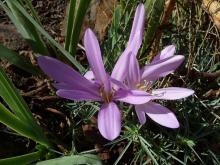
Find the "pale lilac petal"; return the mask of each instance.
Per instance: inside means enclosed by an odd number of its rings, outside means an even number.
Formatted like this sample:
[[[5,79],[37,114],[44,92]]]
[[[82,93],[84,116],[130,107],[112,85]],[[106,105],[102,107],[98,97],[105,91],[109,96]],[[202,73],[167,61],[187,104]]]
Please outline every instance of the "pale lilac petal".
[[[173,45],[168,45],[170,46],[166,46],[159,54],[155,56],[151,63],[154,63],[159,61],[173,56],[175,52],[175,46]]]
[[[95,101],[102,101],[102,99],[99,95],[95,95],[91,93],[85,92],[87,91],[77,90],[71,90],[61,89],[57,91],[56,94],[60,97],[76,101],[82,101],[86,100],[86,101],[90,100]]]
[[[146,114],[154,121],[163,126],[170,128],[177,128],[179,127],[179,123],[175,115],[175,114],[165,107],[164,107],[159,104],[151,102],[147,103],[142,105],[141,104],[139,108],[145,111]]]
[[[143,111],[142,106],[138,105],[135,105],[135,110],[140,123],[141,123],[141,125],[145,124],[146,122],[146,120],[145,111]]]
[[[131,55],[130,58],[130,63],[128,69],[128,82],[130,87],[134,87],[136,84],[140,83],[140,78],[141,80],[140,74],[140,70],[138,61],[134,55]]]
[[[141,45],[144,34],[144,30],[145,16],[145,11],[144,6],[141,2],[141,4],[139,4],[137,8],[136,9],[136,10],[133,22],[131,31],[128,43],[128,46],[131,46],[135,44],[137,45],[134,47],[133,53],[136,55],[140,46]],[[137,39],[135,43],[132,42],[137,35]]]
[[[128,90],[129,90],[128,86],[126,85],[122,82],[112,78],[110,78],[110,80],[112,84],[112,88],[116,91],[121,88],[121,89]]]
[[[170,73],[174,72],[177,67],[184,61],[184,56],[180,55],[175,55],[175,56],[161,60],[155,63],[146,65],[145,66],[142,70],[142,72],[141,79],[144,80],[150,81],[154,81],[159,78],[162,77],[163,77]]]
[[[141,104],[143,104],[149,101],[153,98],[152,95],[144,91],[138,90],[132,90],[128,91],[124,90],[118,90],[116,93],[115,97],[114,95],[114,100],[116,100],[132,104],[136,105]]]
[[[95,78],[94,73],[90,70],[91,71],[87,71],[84,75],[85,78],[89,80],[94,80]]]
[[[107,103],[102,106],[98,114],[98,128],[100,132],[103,137],[109,140],[113,140],[119,136],[120,135],[121,127],[121,115],[119,110],[116,104],[112,102],[108,103]]]
[[[92,71],[93,71],[96,81],[97,81],[103,84],[106,90],[109,91],[110,89],[110,85],[108,77],[104,68],[104,65],[102,60],[101,53],[98,41],[95,35],[92,31],[91,29],[87,29],[84,36],[84,44],[86,52],[87,58],[89,62]]]
[[[187,97],[191,95],[193,95],[194,91],[190,89],[185,88],[173,87],[170,87],[166,88],[156,89],[152,91],[152,96],[153,94],[155,99],[174,100],[181,99]]]
[[[144,30],[144,26],[145,14],[144,6],[143,4],[139,4],[136,10],[135,17],[133,23],[131,32],[128,43],[126,48],[116,63],[111,75],[111,77],[119,81],[124,81],[124,80],[127,76],[128,72],[127,70],[129,63],[129,59],[131,54],[135,56],[136,56],[140,47],[142,43]]]
[[[69,86],[70,87],[71,85],[74,89],[77,88],[78,90],[91,91],[89,92],[97,91],[99,90],[97,86],[89,81],[71,67],[54,58],[49,57],[45,56],[41,56],[37,58],[38,62],[38,63],[41,69],[50,77],[61,84],[57,84],[57,87],[63,84],[65,84]]]
[[[124,81],[127,76],[128,72],[129,60],[132,53],[131,50],[126,48],[125,50],[119,58],[114,67],[112,71],[111,77],[117,80],[122,82],[123,81]]]
[[[74,87],[70,84],[64,83],[60,82],[62,83],[54,83],[53,86],[57,89],[66,89],[71,90],[69,89],[74,89]]]

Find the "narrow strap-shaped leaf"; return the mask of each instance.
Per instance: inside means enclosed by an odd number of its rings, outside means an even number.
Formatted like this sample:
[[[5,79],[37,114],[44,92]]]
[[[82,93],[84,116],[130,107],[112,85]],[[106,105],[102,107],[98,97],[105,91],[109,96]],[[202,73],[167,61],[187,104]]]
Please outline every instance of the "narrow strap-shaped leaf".
[[[33,133],[31,125],[28,125],[26,124],[13,114],[4,106],[0,103],[0,122],[4,124],[13,130],[22,135],[29,138],[33,138],[34,137],[34,133]]]
[[[10,0],[6,0],[6,2],[9,8],[11,13],[14,18],[10,20],[14,23],[18,30],[22,35],[28,42],[34,51],[34,52],[42,54],[48,54],[48,49],[47,51],[46,45],[39,34],[38,33],[36,29],[33,25],[18,9],[14,4],[20,2]]]
[[[8,78],[3,69],[0,66],[0,95],[3,99],[9,106],[13,112],[17,115],[17,117],[24,121],[28,122],[32,122],[33,120],[31,112],[28,110],[28,106],[27,105],[23,99],[19,94],[19,93],[12,83]]]
[[[13,3],[26,18],[34,25],[36,29],[50,41],[53,45],[57,47],[70,62],[78,69],[79,69],[79,71],[83,73],[85,70],[85,69],[73,56],[69,53],[58,43],[39,25],[27,12],[19,3],[16,2],[18,1],[13,1]],[[0,5],[2,6],[5,6],[3,2],[0,1]]]
[[[40,71],[37,67],[36,67],[31,64],[31,62],[26,59],[22,56],[21,56],[15,52],[7,48],[0,44],[0,58],[3,58],[10,62],[12,64],[23,70],[32,74],[35,75],[41,72]]]
[[[81,0],[79,1],[78,2],[78,7],[76,11],[75,12],[75,16],[73,21],[72,19],[73,23],[73,27],[70,40],[69,50],[70,54],[74,55],[76,51],[77,45],[79,41],[79,39],[81,28],[84,18],[85,15],[90,3],[90,0]]]
[[[73,29],[74,23],[75,14],[76,4],[76,0],[70,0],[70,2],[68,10],[68,17],[67,26],[65,40],[65,48],[68,52],[70,43],[71,38],[71,34]]]
[[[52,146],[48,140],[45,136],[42,130],[35,121],[32,116],[32,114],[29,110],[28,106],[27,105],[17,90],[12,83],[8,78],[3,69],[0,66],[0,98],[1,96],[6,103],[7,103],[11,110],[16,116],[17,120],[18,123],[16,125],[11,125],[12,130],[13,129],[24,136],[28,137],[37,142],[47,147],[51,147]],[[23,128],[16,130],[16,126],[17,125],[19,129],[19,125],[24,125],[21,127],[26,127],[28,128]],[[3,122],[7,125],[11,123],[10,122],[7,124],[6,121],[9,121],[10,118]],[[10,121],[13,122],[14,118]],[[12,128],[12,126],[15,126],[15,128]],[[27,130],[24,133],[23,130]],[[6,115],[11,115],[7,113]]]
[[[40,151],[36,151],[36,152],[31,153],[19,156],[8,158],[4,159],[0,159],[0,164],[3,165],[14,165],[19,164],[23,165],[30,164],[38,160],[43,156],[44,152]]]

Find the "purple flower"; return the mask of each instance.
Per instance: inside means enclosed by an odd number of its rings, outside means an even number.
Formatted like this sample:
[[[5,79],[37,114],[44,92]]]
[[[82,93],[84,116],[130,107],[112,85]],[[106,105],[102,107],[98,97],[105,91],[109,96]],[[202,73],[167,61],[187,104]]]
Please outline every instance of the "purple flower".
[[[184,60],[184,56],[180,55],[174,55],[175,51],[175,48],[172,44],[161,51],[161,53],[156,56],[150,64],[145,65],[143,69],[140,70],[137,59],[134,54],[130,56],[130,61],[128,71],[127,81],[128,85],[131,89],[135,89],[137,90],[144,91],[149,94],[149,98],[149,102],[139,105],[135,105],[135,109],[140,122],[142,124],[146,123],[146,118],[145,113],[154,121],[163,126],[171,128],[179,128],[179,123],[175,115],[168,108],[164,107],[159,104],[153,102],[153,100],[175,100],[187,97],[193,94],[195,92],[190,89],[176,87],[172,87],[157,89],[152,89],[154,83],[158,78],[163,77],[174,71]],[[123,100],[124,98],[120,99]]]
[[[127,75],[127,71],[129,63],[129,56],[131,53],[135,55],[137,55],[139,49],[142,43],[143,38],[144,34],[145,13],[144,5],[143,4],[139,4],[137,7],[134,18],[130,35],[129,40],[127,44],[127,46],[125,50],[119,58],[112,72],[111,77],[117,80],[122,82],[126,77]]]
[[[134,90],[125,87],[119,80],[123,80],[126,76],[129,58],[132,52],[137,52],[141,44],[143,35],[144,13],[144,5],[142,4],[137,7],[137,8],[130,36],[127,47],[122,54],[122,58],[120,58],[113,70],[111,78],[106,72],[102,60],[100,48],[97,40],[93,32],[89,29],[86,30],[84,37],[84,44],[88,61],[91,67],[91,71],[89,71],[83,76],[69,66],[53,58],[49,57],[42,56],[38,58],[38,63],[42,70],[49,76],[57,82],[53,85],[58,89],[56,93],[58,96],[72,100],[90,100],[104,102],[98,114],[98,126],[99,130],[103,137],[109,140],[112,140],[119,136],[121,128],[121,115],[119,110],[117,106],[113,101],[121,101],[132,104],[141,104],[145,103],[150,100],[146,96],[150,95],[144,91]]]

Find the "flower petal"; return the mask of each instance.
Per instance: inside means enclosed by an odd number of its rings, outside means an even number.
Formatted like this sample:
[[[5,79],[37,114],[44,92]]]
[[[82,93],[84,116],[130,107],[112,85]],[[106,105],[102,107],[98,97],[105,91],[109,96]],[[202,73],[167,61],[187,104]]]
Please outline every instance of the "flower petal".
[[[129,57],[132,53],[135,57],[136,56],[140,47],[142,43],[144,30],[145,12],[143,4],[139,4],[136,10],[134,19],[131,32],[128,43],[126,48],[116,63],[111,75],[111,77],[119,81],[124,81],[127,75],[127,70],[129,63]]]
[[[98,126],[99,130],[103,137],[109,140],[113,140],[119,136],[121,129],[121,115],[119,110],[116,104],[112,102],[108,103],[107,103],[102,106],[98,114]]]
[[[108,77],[104,68],[104,65],[102,60],[101,53],[98,41],[95,35],[92,31],[91,29],[87,29],[84,36],[84,44],[86,52],[86,55],[90,65],[91,69],[92,70],[97,81],[103,84],[106,90],[109,91],[110,89],[110,85]]]
[[[114,67],[112,71],[111,77],[117,80],[122,82],[126,78],[128,71],[129,60],[132,53],[130,49],[126,48],[125,50],[119,58]]]
[[[89,80],[94,80],[95,76],[94,78],[94,73],[90,70],[91,71],[87,71],[84,75],[85,78]]]
[[[135,105],[135,110],[140,123],[141,123],[141,125],[145,124],[146,122],[146,120],[145,111],[143,111],[142,106],[138,105]]]
[[[128,82],[130,87],[134,87],[136,84],[140,83],[140,70],[138,61],[134,55],[131,55],[130,58],[130,62],[128,70]]]
[[[153,103],[154,102],[150,102],[139,106],[139,108],[145,112],[152,120],[163,126],[170,128],[177,128],[179,127],[179,123],[175,115],[175,114],[165,107],[164,107],[159,104]]]
[[[40,67],[47,75],[56,81],[60,83],[58,88],[65,84],[68,86],[68,90],[70,86],[71,87],[74,89],[76,89],[76,88],[81,90],[93,92],[96,87],[97,92],[98,90],[97,86],[89,81],[76,71],[69,66],[53,58],[46,56],[41,56],[37,59]]]
[[[115,95],[114,100],[116,100],[132,104],[137,105],[135,104],[139,105],[137,104],[143,104],[151,100],[152,99],[152,95],[144,91],[138,90],[123,90],[121,89],[120,91],[119,89]]]
[[[194,92],[193,90],[185,88],[173,87],[170,87],[166,88],[156,89],[152,91],[152,96],[153,94],[155,99],[174,100],[181,99],[189,96],[193,94]]]
[[[74,87],[69,84],[61,82],[62,83],[54,83],[53,86],[57,89],[67,89],[69,90],[74,89],[72,88]]]
[[[175,46],[173,45],[168,45],[170,46],[166,46],[159,54],[155,56],[151,63],[154,63],[159,61],[173,56],[175,52]]]
[[[92,100],[95,101],[102,101],[101,97],[99,95],[95,95],[91,93],[85,92],[87,91],[77,90],[71,90],[65,89],[61,89],[57,91],[56,94],[60,97],[76,101]]]
[[[174,72],[177,67],[183,62],[184,58],[184,56],[180,55],[175,55],[175,56],[164,59],[159,61],[152,64],[145,65],[145,66],[142,70],[142,72],[141,79],[144,80],[150,81],[154,81],[159,78],[162,77],[163,77],[170,73]]]
[[[133,22],[131,31],[128,43],[128,46],[131,46],[135,44],[136,46],[133,47],[133,53],[136,55],[141,45],[144,34],[144,30],[145,16],[145,12],[144,5],[142,3],[137,6]],[[137,39],[135,43],[131,42],[134,40],[135,36],[137,36]]]
[[[132,43],[131,44],[127,46],[125,50],[119,58],[114,67],[112,72],[111,77],[117,80],[122,82],[127,77],[129,64],[130,58],[130,56],[135,56],[137,55],[137,51],[135,52],[135,50],[137,46],[136,43],[137,45],[137,39],[138,39],[140,35],[136,35],[132,41]],[[140,46],[138,46],[138,50]]]

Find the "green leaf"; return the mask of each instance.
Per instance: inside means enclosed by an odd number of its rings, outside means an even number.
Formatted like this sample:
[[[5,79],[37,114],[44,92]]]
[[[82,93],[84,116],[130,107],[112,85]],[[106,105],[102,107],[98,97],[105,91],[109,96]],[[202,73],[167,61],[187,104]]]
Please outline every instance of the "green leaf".
[[[7,108],[0,103],[0,122],[4,124],[13,130],[26,137],[31,138],[35,135],[34,134],[32,130],[31,125],[27,125],[27,123],[25,123],[22,121],[8,110]]]
[[[90,154],[85,154],[81,155],[78,155],[66,156],[59,158],[49,160],[40,162],[35,165],[80,165],[84,164],[91,165],[102,165],[101,161],[98,157],[98,156]]]
[[[76,0],[70,0],[70,3],[68,7],[69,12],[68,13],[68,17],[67,26],[65,40],[65,48],[68,52],[69,48],[69,47],[71,39],[71,35],[73,30],[74,22],[75,15],[76,5]]]
[[[18,161],[20,165],[26,165],[34,162],[38,160],[43,156],[44,152],[40,151],[36,151],[36,152],[31,153],[20,156],[13,157],[4,159],[0,159],[0,164],[3,165],[14,165],[18,164]]]
[[[47,147],[51,147],[51,145],[49,141],[48,141],[40,127],[37,124],[33,118],[31,113],[27,105],[17,90],[12,83],[8,78],[3,69],[0,66],[0,95],[10,108],[12,112],[16,115],[16,119],[20,119],[15,121],[17,121],[17,127],[16,125],[8,125],[13,129],[18,132],[25,136],[30,138],[33,140],[38,142],[43,145]],[[7,114],[5,115],[11,117],[6,120],[8,124],[12,124],[9,122],[13,122],[14,119],[8,120],[14,116],[4,113]],[[28,126],[27,129],[21,130],[23,129],[22,127]],[[3,110],[5,110],[4,107]]]
[[[70,6],[73,8],[69,10],[68,25],[67,27],[66,42],[65,44],[66,50],[67,48],[70,53],[70,54],[74,55],[76,51],[77,45],[79,41],[79,39],[80,33],[84,18],[85,15],[90,3],[90,0],[83,0],[77,1],[78,3],[76,6],[76,2],[72,2],[77,0],[72,0]],[[75,6],[75,10],[73,9]]]
[[[18,10],[17,6],[15,6],[15,3],[19,3],[18,1],[8,0],[6,0],[6,1],[8,8],[7,7],[3,7],[3,8],[9,16],[11,20],[17,28],[18,30],[21,34],[27,41],[31,47],[34,51],[34,52],[42,54],[48,54],[48,51],[46,45],[43,41],[41,37],[38,33],[36,29],[30,21]]]
[[[59,49],[61,53],[63,53],[64,56],[78,69],[79,69],[80,72],[84,72],[85,70],[85,69],[72,55],[68,52],[58,43],[43,29],[39,23],[33,19],[25,9],[16,1],[11,1],[23,15],[25,17],[32,23],[39,32],[40,33],[48,40],[49,40],[51,44],[52,44]],[[0,1],[0,4],[7,13],[7,15],[11,16],[10,15],[11,14],[7,12],[7,8],[5,7],[4,3]],[[12,19],[11,17],[9,18]]]
[[[26,59],[22,56],[21,56],[15,52],[7,48],[0,44],[0,58],[6,59],[7,60],[12,64],[25,71],[35,75],[39,73],[40,73],[40,71],[37,67],[33,66],[31,62]]]
[[[9,106],[11,110],[15,113],[18,118],[27,122],[33,121],[32,115],[30,111],[29,112],[28,107],[27,105],[23,99],[19,94],[19,93],[12,83],[8,78],[3,69],[0,66],[0,95],[3,99]]]

